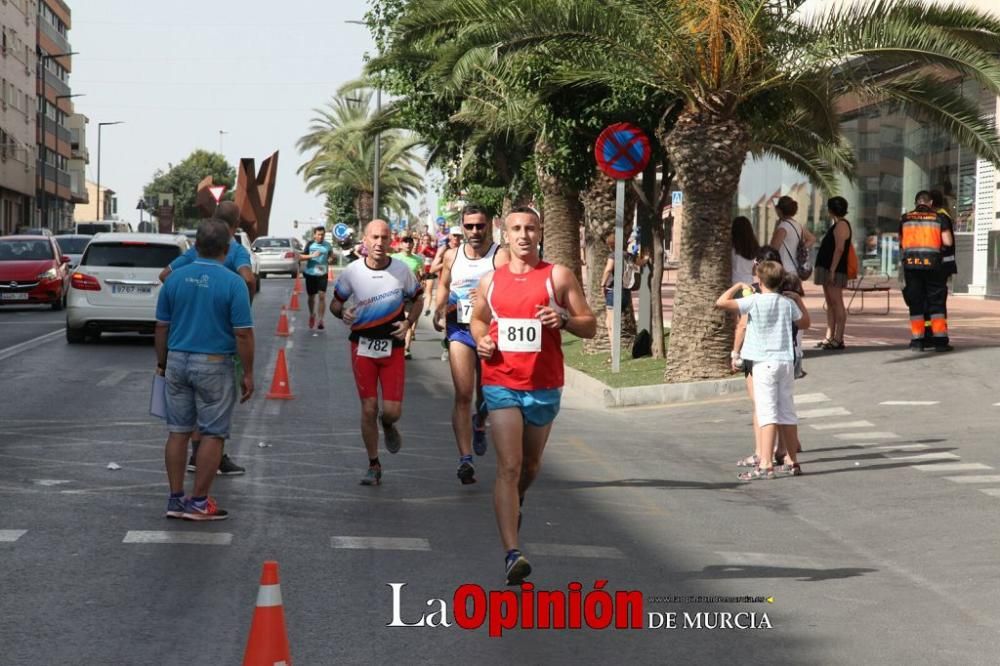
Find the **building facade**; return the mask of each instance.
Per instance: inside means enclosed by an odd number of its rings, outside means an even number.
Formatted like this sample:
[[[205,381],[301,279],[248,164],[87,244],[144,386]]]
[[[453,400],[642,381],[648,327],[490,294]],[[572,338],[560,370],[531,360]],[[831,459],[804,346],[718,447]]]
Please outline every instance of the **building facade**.
[[[37,0],[6,0],[0,6],[0,88],[0,235],[14,233],[18,228],[32,225],[36,167],[36,132],[37,122],[35,93]]]
[[[68,162],[68,169],[70,177],[70,191],[75,207],[89,202],[89,192],[86,179],[86,168],[89,163],[89,152],[87,147],[86,134],[89,119],[84,114],[75,113],[67,119],[67,126],[70,136],[70,146],[71,158]]]
[[[71,14],[69,6],[61,0],[37,0],[37,89],[39,122],[37,135],[38,157],[36,169],[36,205],[40,225],[55,230],[69,229],[73,223],[74,195],[69,163],[74,159],[69,121],[74,114],[69,79],[72,67],[72,49],[67,35],[71,27]]]
[[[84,222],[102,220],[118,220],[118,203],[115,191],[105,186],[101,186],[100,204],[98,204],[97,186],[93,181],[85,180],[86,200],[76,204],[74,211],[74,222]],[[98,214],[98,205],[103,209],[103,214]]]

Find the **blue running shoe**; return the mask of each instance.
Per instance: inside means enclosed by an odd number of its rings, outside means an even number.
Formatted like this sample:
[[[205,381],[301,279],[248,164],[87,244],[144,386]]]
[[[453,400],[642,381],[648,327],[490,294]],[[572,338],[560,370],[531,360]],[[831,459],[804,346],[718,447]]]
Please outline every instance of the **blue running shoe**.
[[[179,519],[183,517],[187,498],[179,497],[169,497],[167,507],[165,514],[165,517]]]
[[[193,498],[189,498],[186,503],[182,518],[186,520],[197,521],[212,521],[225,520],[228,516],[228,512],[218,507],[216,502],[213,498],[209,497],[201,502],[196,502]]]
[[[486,424],[484,415],[477,414],[473,414],[472,420],[473,436],[473,450],[477,456],[481,456],[485,455],[488,449],[488,445],[486,433]]]
[[[511,586],[521,585],[531,572],[531,565],[519,550],[511,550],[506,557],[506,585]]]

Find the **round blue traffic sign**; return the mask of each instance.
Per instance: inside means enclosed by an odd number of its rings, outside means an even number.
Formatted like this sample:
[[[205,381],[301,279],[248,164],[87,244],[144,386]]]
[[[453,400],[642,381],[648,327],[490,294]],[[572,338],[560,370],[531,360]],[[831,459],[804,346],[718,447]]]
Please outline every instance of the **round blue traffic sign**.
[[[342,223],[338,223],[333,227],[332,232],[336,239],[342,241],[348,237],[350,233],[350,228],[346,224]]]
[[[608,127],[600,133],[595,145],[595,155],[598,166],[606,175],[617,180],[628,180],[633,178],[644,170],[650,160],[651,150],[649,140],[641,129],[629,123],[618,123]]]

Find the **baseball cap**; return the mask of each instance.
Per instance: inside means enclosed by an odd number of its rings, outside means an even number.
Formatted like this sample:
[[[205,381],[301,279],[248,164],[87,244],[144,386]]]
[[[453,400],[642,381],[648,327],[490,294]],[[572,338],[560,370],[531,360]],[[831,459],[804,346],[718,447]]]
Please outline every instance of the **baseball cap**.
[[[462,235],[462,231],[461,227],[456,225],[449,228],[449,235]]]

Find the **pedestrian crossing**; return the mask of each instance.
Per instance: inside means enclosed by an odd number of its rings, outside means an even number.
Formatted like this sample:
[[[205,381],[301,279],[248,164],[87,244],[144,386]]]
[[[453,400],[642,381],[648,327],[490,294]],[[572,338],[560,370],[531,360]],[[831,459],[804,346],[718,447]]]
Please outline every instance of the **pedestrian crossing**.
[[[891,444],[892,440],[900,440],[902,435],[887,431],[864,430],[877,427],[869,420],[851,420],[814,423],[809,424],[811,429],[826,434],[831,434],[834,439],[864,450],[876,452],[888,460],[899,463],[909,463],[908,468],[929,474],[971,473],[959,476],[939,476],[943,480],[962,486],[973,487],[979,484],[1000,484],[1000,474],[980,474],[994,471],[993,467],[979,462],[960,462],[962,456],[948,451],[928,451],[929,446],[920,443],[904,444]],[[799,419],[824,419],[840,416],[850,416],[851,412],[840,406],[826,406],[798,411]],[[795,396],[795,405],[807,405],[831,402],[830,398],[821,392]],[[939,401],[913,401],[889,400],[878,403],[882,406],[904,407],[908,406],[919,407],[937,405]],[[1000,497],[1000,487],[978,488],[979,492],[994,497]]]

